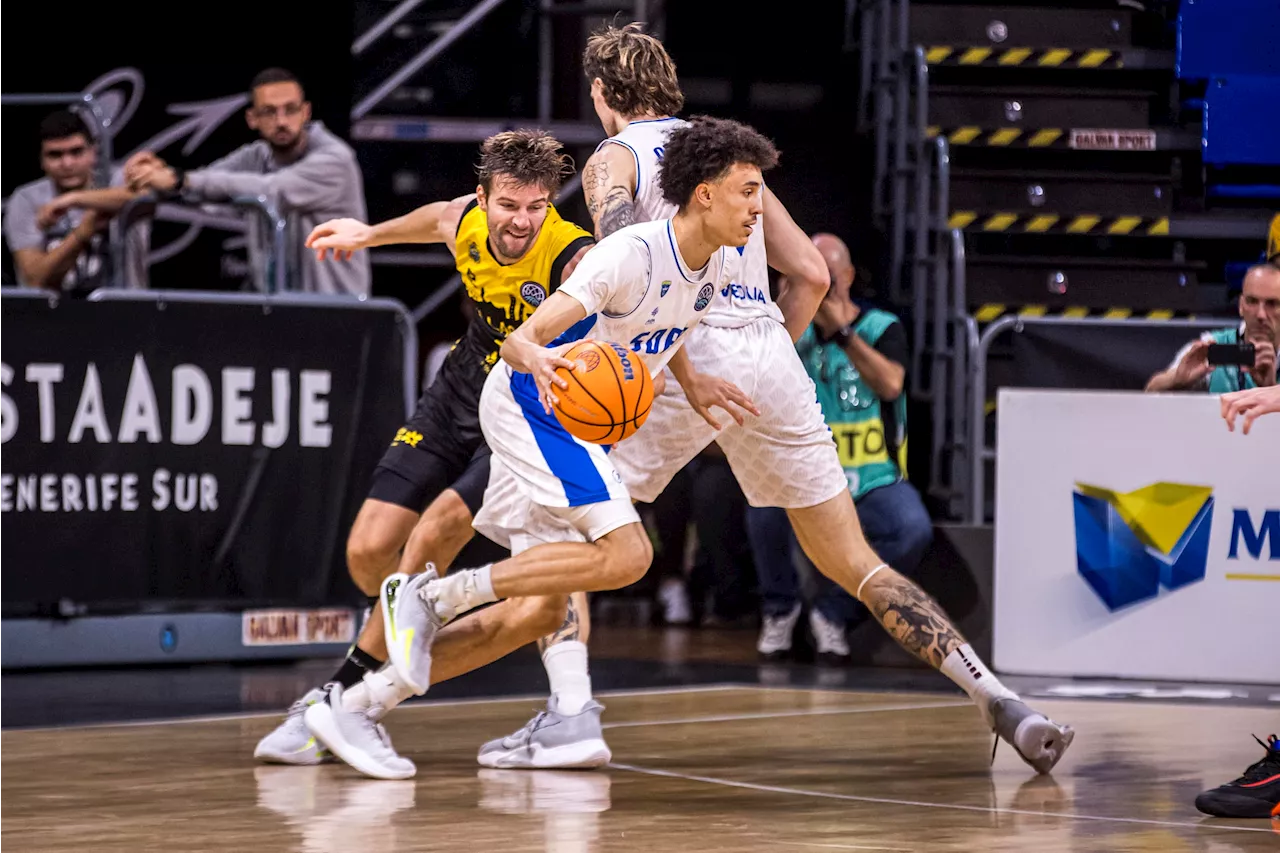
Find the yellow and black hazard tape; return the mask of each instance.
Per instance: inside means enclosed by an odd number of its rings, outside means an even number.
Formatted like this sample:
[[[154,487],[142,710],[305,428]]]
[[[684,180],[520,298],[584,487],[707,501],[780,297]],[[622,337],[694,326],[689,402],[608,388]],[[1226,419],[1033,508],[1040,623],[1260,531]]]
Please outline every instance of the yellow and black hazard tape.
[[[1067,306],[1051,307],[1041,304],[1009,305],[997,303],[987,303],[979,306],[972,314],[979,323],[989,323],[1003,316],[1012,315],[1023,317],[1051,317],[1067,319],[1099,318],[1104,319],[1139,319],[1152,320],[1195,319],[1195,314],[1171,309],[1157,309],[1137,310],[1126,307],[1091,308],[1083,306]]]
[[[1123,67],[1123,58],[1121,52],[1108,49],[1085,49],[1008,47],[1004,48],[951,46],[930,46],[926,52],[926,60],[929,65],[957,66],[1114,69]]]
[[[963,145],[1024,148],[1069,148],[1071,135],[1070,130],[1059,128],[1026,129],[1009,127],[995,128],[983,128],[976,126],[962,126],[951,128],[943,128],[939,126],[928,126],[925,134],[929,140],[943,135],[951,145]]]
[[[1032,233],[1128,236],[1167,236],[1169,232],[1169,217],[1109,216],[1090,214],[1069,215],[1050,213],[1031,214],[1008,212],[986,212],[959,210],[950,213],[947,228],[998,233]]]

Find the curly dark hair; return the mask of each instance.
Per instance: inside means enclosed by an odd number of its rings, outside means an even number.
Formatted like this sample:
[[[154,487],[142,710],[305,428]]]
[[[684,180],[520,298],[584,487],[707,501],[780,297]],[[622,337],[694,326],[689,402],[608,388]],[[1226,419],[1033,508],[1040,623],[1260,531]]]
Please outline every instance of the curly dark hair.
[[[763,173],[778,163],[779,153],[773,143],[749,126],[735,121],[700,115],[692,117],[686,125],[677,128],[670,133],[665,142],[658,181],[665,200],[682,208],[686,205],[699,183],[721,179],[737,163],[756,165]]]
[[[546,131],[532,129],[521,129],[498,133],[486,139],[481,146],[481,155],[477,170],[479,181],[487,193],[491,188],[493,178],[498,175],[507,176],[519,184],[537,186],[545,189],[553,196],[574,172],[573,160],[563,152],[563,145]]]
[[[658,116],[673,116],[683,107],[684,98],[678,83],[675,64],[660,41],[652,35],[644,33],[640,23],[632,23],[620,28],[609,26],[593,34],[588,40],[583,57],[583,70],[588,80],[602,79],[604,98],[609,107],[625,116],[632,117],[651,113]]]

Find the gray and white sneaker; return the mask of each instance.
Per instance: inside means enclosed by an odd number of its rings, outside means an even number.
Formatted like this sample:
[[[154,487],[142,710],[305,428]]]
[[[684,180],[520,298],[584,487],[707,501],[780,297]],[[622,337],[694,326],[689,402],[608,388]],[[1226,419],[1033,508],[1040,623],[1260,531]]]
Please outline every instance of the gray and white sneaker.
[[[443,620],[436,614],[434,603],[425,593],[427,585],[438,578],[434,565],[428,562],[426,571],[412,576],[402,573],[395,573],[385,579],[380,589],[380,595],[389,660],[405,683],[419,695],[425,693],[430,685],[431,647],[436,633],[443,625]]]
[[[570,715],[560,714],[557,699],[554,695],[548,700],[547,709],[538,713],[521,729],[509,736],[485,743],[479,750],[477,761],[482,766],[500,769],[523,768],[592,768],[607,764],[611,759],[611,752],[603,738],[600,716],[605,707],[593,700],[589,701],[578,714]]]
[[[372,778],[398,780],[413,777],[417,768],[412,761],[396,753],[384,726],[378,722],[384,712],[383,707],[375,705],[361,711],[347,711],[343,705],[341,684],[329,683],[327,699],[311,704],[304,713],[304,720],[309,731],[338,757],[358,771]]]
[[[1074,739],[1075,733],[1071,727],[1058,724],[1016,699],[1002,698],[992,702],[989,709],[997,735],[1011,745],[1023,760],[1041,774],[1048,774],[1061,758]]]
[[[335,761],[334,757],[320,744],[307,728],[303,718],[304,713],[309,706],[324,699],[326,694],[320,688],[314,688],[292,704],[283,722],[258,742],[254,752],[254,757],[265,762],[295,765],[313,765]]]

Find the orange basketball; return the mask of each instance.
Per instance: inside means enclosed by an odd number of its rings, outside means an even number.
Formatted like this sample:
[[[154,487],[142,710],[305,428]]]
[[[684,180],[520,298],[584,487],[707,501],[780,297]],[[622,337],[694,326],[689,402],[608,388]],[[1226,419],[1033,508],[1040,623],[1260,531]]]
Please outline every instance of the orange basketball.
[[[653,386],[648,370],[640,358],[621,345],[584,339],[565,352],[563,357],[577,363],[576,370],[556,369],[557,375],[567,380],[569,387],[553,389],[560,402],[552,408],[558,420],[568,433],[584,441],[602,445],[614,444],[633,434],[645,422],[653,402]]]

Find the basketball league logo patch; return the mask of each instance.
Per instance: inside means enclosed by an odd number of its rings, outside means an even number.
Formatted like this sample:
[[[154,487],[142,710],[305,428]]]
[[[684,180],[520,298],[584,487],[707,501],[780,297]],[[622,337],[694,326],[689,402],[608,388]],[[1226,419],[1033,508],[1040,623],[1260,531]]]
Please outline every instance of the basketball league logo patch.
[[[473,262],[479,263],[481,259],[477,244],[473,240],[469,245],[468,253]]]
[[[671,286],[671,280],[666,280],[661,283],[660,288],[660,298],[665,297],[667,294]]]
[[[703,285],[699,292],[696,300],[694,304],[695,311],[702,311],[708,306],[714,294],[715,288],[709,283]]]
[[[546,296],[546,291],[540,283],[533,281],[526,281],[521,287],[520,292],[521,296],[527,303],[536,308],[542,303]]]

